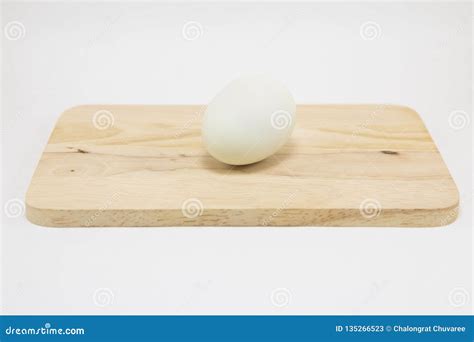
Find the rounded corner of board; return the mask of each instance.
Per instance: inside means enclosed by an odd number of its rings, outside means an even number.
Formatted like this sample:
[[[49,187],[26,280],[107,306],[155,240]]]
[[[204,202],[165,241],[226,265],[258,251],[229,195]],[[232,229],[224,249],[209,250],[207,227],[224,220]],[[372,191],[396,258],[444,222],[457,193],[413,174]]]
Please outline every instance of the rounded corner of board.
[[[435,221],[433,225],[430,227],[437,228],[444,228],[450,225],[456,221],[459,215],[459,201],[456,201],[456,203],[450,206],[448,206],[444,208],[440,208],[439,210],[440,214],[439,216],[439,220]]]
[[[29,204],[27,199],[25,206],[25,215],[27,220],[31,223],[41,228],[58,228],[59,226],[51,224],[48,219],[48,215],[46,213],[47,210],[39,208]]]
[[[391,107],[400,111],[408,112],[419,117],[421,117],[420,116],[419,112],[415,109],[409,106],[400,104],[388,104],[385,106]]]

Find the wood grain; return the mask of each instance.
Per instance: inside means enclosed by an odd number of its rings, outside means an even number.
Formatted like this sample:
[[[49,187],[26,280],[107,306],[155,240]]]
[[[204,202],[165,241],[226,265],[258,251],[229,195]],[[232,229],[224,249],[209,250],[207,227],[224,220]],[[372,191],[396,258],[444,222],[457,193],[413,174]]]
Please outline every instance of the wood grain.
[[[407,107],[388,105],[302,105],[297,107],[297,122],[291,139],[278,153],[259,163],[246,166],[228,166],[215,160],[207,154],[201,142],[200,129],[203,106],[153,105],[86,105],[72,108],[63,113],[54,129],[32,179],[26,198],[27,218],[38,225],[58,227],[129,226],[366,226],[423,227],[447,225],[457,218],[458,191],[436,147],[418,114]]]

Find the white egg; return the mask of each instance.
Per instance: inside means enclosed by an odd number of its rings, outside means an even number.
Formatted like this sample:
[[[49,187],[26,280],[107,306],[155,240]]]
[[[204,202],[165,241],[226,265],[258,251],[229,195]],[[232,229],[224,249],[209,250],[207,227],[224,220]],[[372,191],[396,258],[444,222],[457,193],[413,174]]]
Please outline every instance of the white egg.
[[[254,163],[262,160],[273,154],[285,144],[290,136],[294,126],[296,106],[292,96],[286,87],[280,83],[264,75],[253,75],[239,78],[231,82],[215,96],[206,109],[203,122],[202,133],[205,146],[210,155],[221,162],[233,165],[244,165]]]

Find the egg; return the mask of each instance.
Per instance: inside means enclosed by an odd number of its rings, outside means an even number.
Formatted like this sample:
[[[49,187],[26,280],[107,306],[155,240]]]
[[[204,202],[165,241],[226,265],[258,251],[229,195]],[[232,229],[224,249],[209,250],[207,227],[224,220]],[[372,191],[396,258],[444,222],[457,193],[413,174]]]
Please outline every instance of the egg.
[[[204,115],[202,127],[202,134],[204,145],[209,154],[221,162],[232,165],[244,165],[258,162],[270,156],[280,149],[288,140],[294,128],[296,106],[292,95],[284,85],[265,75],[248,75],[232,81],[219,92],[208,105]]]

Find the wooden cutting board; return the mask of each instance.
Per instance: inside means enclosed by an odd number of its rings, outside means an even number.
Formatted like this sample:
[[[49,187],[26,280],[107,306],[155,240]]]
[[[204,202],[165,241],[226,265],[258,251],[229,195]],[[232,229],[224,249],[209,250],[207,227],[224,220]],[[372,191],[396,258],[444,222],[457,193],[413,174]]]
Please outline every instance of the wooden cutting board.
[[[27,218],[37,225],[60,227],[126,226],[370,226],[423,227],[447,225],[457,218],[458,191],[441,156],[418,114],[407,107],[387,105],[302,105],[297,107],[297,121],[291,140],[276,154],[261,162],[246,166],[228,166],[217,161],[207,154],[201,142],[200,127],[204,106],[152,105],[86,105],[72,108],[62,114],[51,136],[32,179],[26,198]]]

